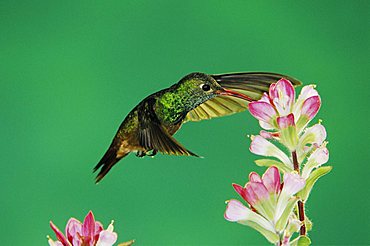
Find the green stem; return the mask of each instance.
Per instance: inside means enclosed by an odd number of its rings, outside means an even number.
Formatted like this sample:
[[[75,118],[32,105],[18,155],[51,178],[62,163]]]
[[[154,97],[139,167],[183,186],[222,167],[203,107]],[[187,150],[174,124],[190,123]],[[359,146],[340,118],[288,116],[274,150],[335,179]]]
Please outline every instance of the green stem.
[[[305,216],[304,208],[304,204],[302,201],[298,201],[298,214],[299,218],[302,223],[302,225],[300,229],[300,235],[305,236],[306,234]],[[298,162],[297,155],[296,151],[293,151],[292,154],[293,163],[294,167],[294,170],[298,172],[298,175],[300,172],[299,164]]]

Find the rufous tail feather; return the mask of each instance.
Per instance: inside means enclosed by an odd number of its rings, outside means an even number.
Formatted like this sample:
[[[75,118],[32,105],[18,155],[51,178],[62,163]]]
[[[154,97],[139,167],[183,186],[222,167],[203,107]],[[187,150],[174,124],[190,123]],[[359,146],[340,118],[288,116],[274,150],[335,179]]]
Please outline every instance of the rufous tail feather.
[[[96,172],[100,167],[100,170],[98,174],[95,179],[95,183],[96,183],[100,182],[111,169],[116,163],[124,157],[128,155],[131,152],[124,153],[120,152],[118,156],[117,153],[119,149],[119,144],[115,143],[115,141],[114,141],[109,148],[97,165],[94,167],[93,171]]]

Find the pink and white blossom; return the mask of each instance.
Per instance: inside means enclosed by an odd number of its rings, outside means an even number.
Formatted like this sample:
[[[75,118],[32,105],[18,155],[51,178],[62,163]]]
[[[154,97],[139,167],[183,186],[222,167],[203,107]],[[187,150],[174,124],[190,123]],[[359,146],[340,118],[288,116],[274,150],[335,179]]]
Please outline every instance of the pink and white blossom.
[[[287,127],[295,126],[294,116],[293,113],[291,113],[285,116],[282,116],[277,118],[277,125],[278,125],[280,129],[289,128]]]
[[[284,185],[282,189],[281,193],[285,193],[287,196],[291,196],[295,194],[303,188],[305,184],[305,180],[300,177],[300,175],[296,173],[286,173],[284,176]]]
[[[276,83],[271,84],[268,95],[265,93],[260,100],[249,103],[248,107],[250,112],[255,118],[259,120],[261,127],[267,130],[279,129],[280,127],[278,122],[278,118],[293,114],[298,133],[299,133],[317,113],[321,105],[321,101],[317,92],[312,85],[303,87],[297,100],[295,100],[295,91],[293,86],[289,80],[281,79]]]
[[[307,85],[302,88],[300,93],[293,107],[293,112],[295,116],[295,117],[299,118],[301,113],[301,109],[303,104],[306,100],[307,99],[314,96],[318,96],[319,95],[314,85]]]
[[[288,114],[292,111],[293,104],[295,99],[295,91],[293,86],[290,81],[283,78],[279,80],[276,84],[272,84],[269,89],[269,94],[270,100],[275,108],[279,115],[284,116]]]
[[[321,100],[319,96],[312,96],[304,101],[302,105],[302,107],[300,111],[300,116],[297,122],[297,128],[301,130],[309,123],[309,121],[315,117],[319,110],[321,105]]]
[[[321,99],[313,85],[303,87],[297,100],[295,100],[295,91],[293,86],[289,80],[283,79],[270,85],[269,94],[264,93],[261,99],[257,101],[249,103],[249,110],[252,115],[259,120],[261,127],[268,131],[261,131],[259,136],[252,138],[250,149],[252,153],[264,156],[274,157],[278,159],[288,168],[293,169],[293,165],[292,160],[283,151],[273,144],[271,140],[276,140],[286,147],[290,153],[296,152],[299,163],[301,163],[307,155],[321,145],[326,136],[325,128],[320,125],[305,129],[307,125],[318,112],[321,105]]]
[[[294,202],[298,201],[293,196],[305,186],[305,180],[301,178],[296,173],[284,173],[284,185],[282,185],[278,169],[274,165],[266,170],[266,172],[261,177],[255,172],[250,173],[248,182],[243,186],[236,184],[232,184],[235,190],[247,203],[250,207],[247,207],[237,200],[233,200],[229,201],[225,213],[225,219],[234,222],[245,224],[245,221],[251,221],[260,225],[266,230],[278,235],[282,229],[281,226],[285,227],[288,221],[289,215],[292,211],[293,207],[292,198]]]
[[[270,222],[263,217],[257,213],[254,212],[250,209],[243,205],[240,201],[233,199],[227,202],[227,207],[224,216],[228,221],[235,222],[242,221],[246,221],[248,220],[256,223],[263,227],[272,232],[274,232],[274,229]]]
[[[240,201],[232,200],[226,208],[225,216],[227,220],[251,226],[265,236],[269,241],[278,245],[288,245],[304,238],[306,243],[310,241],[306,234],[306,229],[310,230],[306,223],[310,224],[304,214],[304,203],[317,179],[329,172],[332,167],[319,167],[328,161],[329,153],[326,147],[326,130],[320,123],[308,128],[308,124],[317,114],[321,106],[321,99],[313,85],[303,87],[297,99],[295,99],[295,91],[293,85],[287,79],[282,79],[275,83],[271,84],[268,94],[264,93],[260,100],[249,103],[249,111],[258,120],[260,125],[264,130],[260,130],[260,135],[251,137],[250,151],[255,154],[263,156],[273,157],[279,160],[261,159],[255,161],[257,165],[269,167],[265,174],[261,177],[255,172],[250,173],[249,180],[244,186],[233,184],[234,189],[247,203],[250,207],[244,206]],[[290,242],[289,238],[300,229],[300,236]],[[281,182],[278,168],[284,173],[283,182]]]
[[[259,120],[261,127],[268,130],[271,130],[276,128],[276,121],[277,113],[274,107],[268,102],[260,101],[255,101],[257,102],[250,103],[248,107],[250,112],[255,118]]]
[[[299,141],[299,145],[302,149],[305,146],[310,145],[314,145],[319,146],[323,143],[327,136],[326,130],[324,126],[320,124],[317,124],[305,129],[304,133],[300,136]]]
[[[72,218],[66,223],[65,236],[51,220],[50,225],[52,229],[55,233],[58,241],[53,241],[50,237],[48,240],[50,246],[111,246],[116,242],[117,238],[117,234],[113,230],[113,221],[106,230],[104,230],[102,224],[94,219],[94,214],[90,211],[87,215],[82,224],[78,219]]]
[[[283,187],[280,193],[280,198],[276,205],[277,209],[276,208],[275,219],[276,220],[281,217],[283,213],[289,202],[289,199],[295,194],[304,188],[306,181],[296,173],[286,173],[284,176],[284,180]]]

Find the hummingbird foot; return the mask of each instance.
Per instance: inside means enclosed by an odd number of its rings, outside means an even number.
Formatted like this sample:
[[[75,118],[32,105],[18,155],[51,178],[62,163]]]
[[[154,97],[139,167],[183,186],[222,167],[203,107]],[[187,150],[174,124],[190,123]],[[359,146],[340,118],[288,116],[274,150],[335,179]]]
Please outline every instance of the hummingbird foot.
[[[158,150],[154,149],[153,149],[151,153],[145,155],[152,157],[154,157],[158,152]]]
[[[142,157],[146,156],[146,152],[141,150],[139,150],[138,152],[137,150],[136,156],[140,158],[142,158]]]
[[[137,151],[136,156],[141,158],[147,156],[154,157],[158,152],[158,150],[154,149],[153,150],[147,151],[145,151],[141,150]]]

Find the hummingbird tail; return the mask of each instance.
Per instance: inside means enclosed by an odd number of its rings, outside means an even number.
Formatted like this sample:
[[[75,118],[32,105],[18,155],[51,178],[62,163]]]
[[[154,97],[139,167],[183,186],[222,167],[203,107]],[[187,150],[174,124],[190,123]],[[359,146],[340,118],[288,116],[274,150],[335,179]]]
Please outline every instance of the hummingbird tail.
[[[112,144],[99,162],[94,168],[93,171],[96,172],[100,167],[100,170],[98,174],[95,179],[95,183],[96,183],[100,182],[111,169],[116,163],[124,157],[128,155],[131,152],[121,153],[117,153],[119,148],[115,145],[112,142]]]

